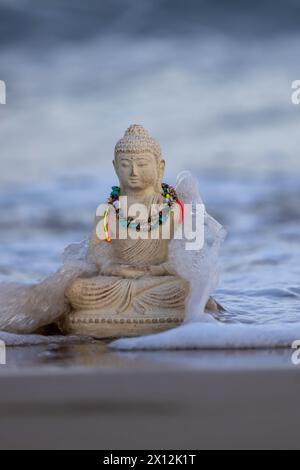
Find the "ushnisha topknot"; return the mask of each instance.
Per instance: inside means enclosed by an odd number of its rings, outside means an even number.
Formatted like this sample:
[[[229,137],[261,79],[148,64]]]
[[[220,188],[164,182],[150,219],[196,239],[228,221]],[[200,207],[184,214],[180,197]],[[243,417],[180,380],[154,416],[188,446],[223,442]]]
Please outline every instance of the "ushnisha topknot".
[[[143,126],[136,124],[132,124],[126,131],[123,137],[117,143],[115,147],[115,157],[120,153],[134,153],[138,154],[144,152],[149,152],[153,154],[157,159],[161,159],[162,155],[161,150],[159,143],[154,140],[149,134],[147,130]]]

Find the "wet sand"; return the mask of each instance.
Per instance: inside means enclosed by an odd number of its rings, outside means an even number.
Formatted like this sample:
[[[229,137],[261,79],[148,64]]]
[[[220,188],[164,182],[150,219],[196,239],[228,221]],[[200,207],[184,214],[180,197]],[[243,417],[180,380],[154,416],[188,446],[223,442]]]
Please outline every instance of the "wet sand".
[[[107,351],[105,341],[90,344],[58,345],[7,348],[7,366],[0,366],[0,448],[5,449],[23,448],[28,449],[49,448],[56,449],[164,449],[271,448],[275,449],[300,448],[299,428],[300,418],[299,400],[300,392],[300,366],[291,364],[291,350],[231,351],[191,351],[119,353]]]

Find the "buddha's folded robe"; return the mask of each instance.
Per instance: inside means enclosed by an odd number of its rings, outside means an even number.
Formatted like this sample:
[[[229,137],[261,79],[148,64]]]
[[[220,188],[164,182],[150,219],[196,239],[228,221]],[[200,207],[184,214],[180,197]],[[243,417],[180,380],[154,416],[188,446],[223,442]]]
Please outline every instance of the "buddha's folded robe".
[[[75,310],[102,310],[107,314],[138,314],[151,315],[151,313],[163,310],[170,310],[179,309],[184,312],[185,301],[188,291],[188,283],[176,276],[167,275],[163,276],[145,276],[135,279],[123,278],[115,276],[97,276],[90,278],[79,278],[67,289],[66,294]]]
[[[109,243],[98,238],[96,228],[98,223],[102,223],[101,218],[96,218],[95,225],[90,238],[88,253],[88,258],[98,266],[99,274],[91,277],[80,277],[73,282],[66,291],[66,296],[74,310],[80,311],[93,310],[106,315],[123,313],[127,315],[155,315],[161,312],[181,312],[184,317],[185,302],[189,291],[189,282],[178,275],[169,259],[169,240],[161,239],[134,239],[128,238],[124,240],[114,239]],[[213,299],[209,299],[206,308],[210,310],[218,310]]]
[[[125,312],[133,314],[144,314],[167,309],[180,309],[183,313],[185,301],[189,289],[188,283],[171,271],[168,262],[168,240],[158,239],[139,239],[113,240],[109,243],[98,240],[94,229],[90,242],[89,256],[98,264],[100,274],[89,278],[77,278],[66,291],[66,295],[75,310],[99,310],[104,309],[106,313],[118,313]],[[133,274],[126,277],[126,269]]]

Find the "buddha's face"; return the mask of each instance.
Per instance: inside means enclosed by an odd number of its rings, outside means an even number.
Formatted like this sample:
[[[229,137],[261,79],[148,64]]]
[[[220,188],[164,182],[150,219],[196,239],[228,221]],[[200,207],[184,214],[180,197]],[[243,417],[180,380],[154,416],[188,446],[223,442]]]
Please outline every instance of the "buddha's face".
[[[138,154],[126,153],[119,153],[113,163],[122,188],[133,190],[145,190],[152,187],[156,191],[163,176],[164,166],[164,160],[157,161],[154,155],[148,152]]]

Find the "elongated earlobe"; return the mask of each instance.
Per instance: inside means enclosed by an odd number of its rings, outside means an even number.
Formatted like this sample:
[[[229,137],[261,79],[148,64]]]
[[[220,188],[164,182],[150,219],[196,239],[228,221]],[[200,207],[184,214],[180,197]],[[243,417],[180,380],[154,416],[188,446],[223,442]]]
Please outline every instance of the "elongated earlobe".
[[[158,180],[157,181],[156,188],[157,192],[161,193],[161,185],[164,173],[165,163],[165,161],[164,160],[160,160],[157,165]]]
[[[116,160],[114,160],[112,161],[115,172],[118,177],[119,177],[118,172],[118,165]]]
[[[160,160],[159,165],[159,173],[160,179],[162,179],[164,174],[165,166],[165,160]]]

